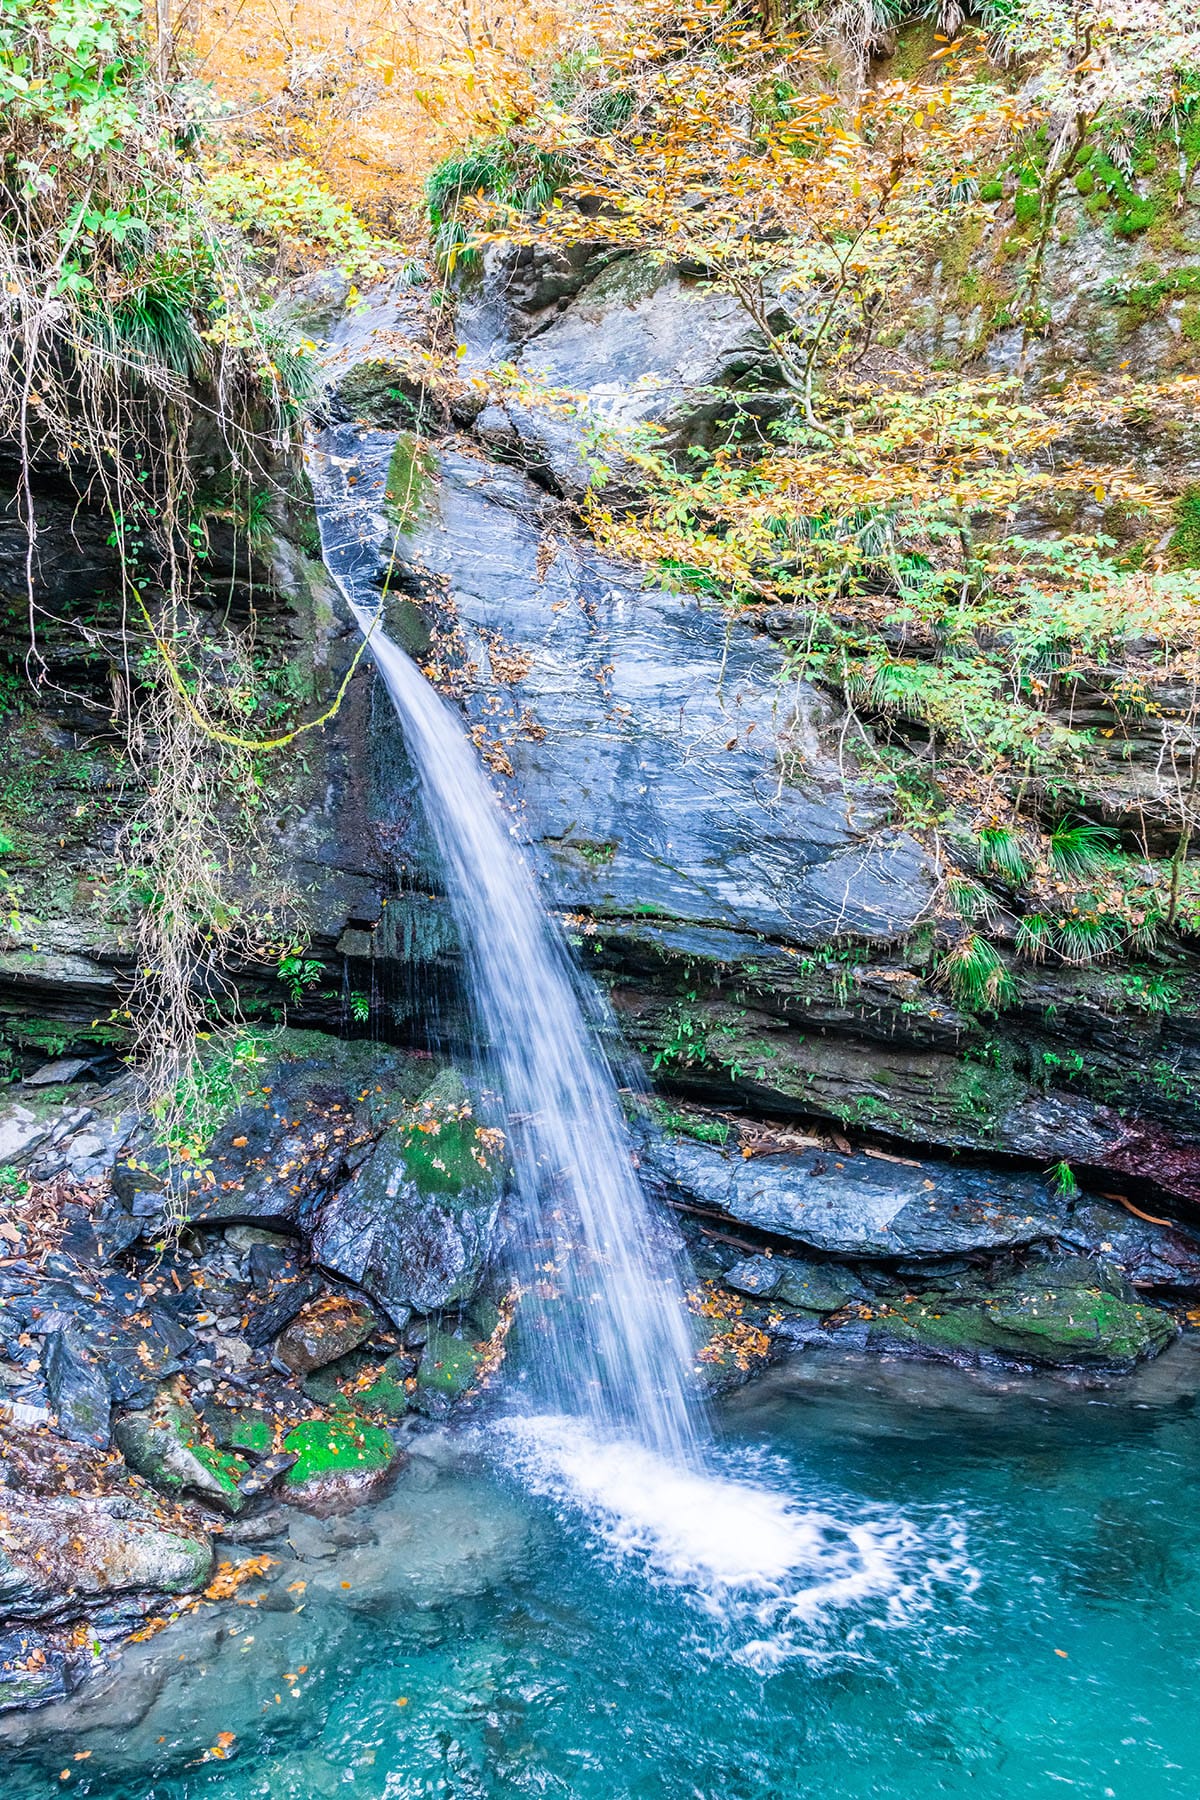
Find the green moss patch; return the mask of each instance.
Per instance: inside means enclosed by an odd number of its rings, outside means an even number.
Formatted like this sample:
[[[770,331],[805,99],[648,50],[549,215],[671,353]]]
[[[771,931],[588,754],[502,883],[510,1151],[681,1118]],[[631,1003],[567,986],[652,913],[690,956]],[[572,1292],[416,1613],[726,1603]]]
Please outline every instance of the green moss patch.
[[[237,1494],[239,1482],[249,1473],[250,1465],[240,1456],[197,1442],[190,1442],[187,1446],[196,1459],[231,1497]]]
[[[386,1470],[397,1458],[398,1452],[387,1431],[369,1423],[355,1414],[347,1412],[330,1421],[309,1420],[294,1428],[285,1438],[283,1448],[298,1457],[285,1479],[287,1487],[294,1488],[338,1474],[363,1474]]]
[[[437,465],[433,455],[412,432],[401,432],[389,461],[385,492],[385,509],[390,519],[404,532],[412,531],[419,519]]]
[[[1189,487],[1179,500],[1175,512],[1176,524],[1168,545],[1171,562],[1176,569],[1200,569],[1200,487]]]
[[[974,1301],[959,1305],[954,1298],[914,1300],[879,1319],[872,1330],[876,1339],[966,1358],[989,1352],[1020,1361],[1060,1366],[1129,1367],[1160,1352],[1176,1333],[1171,1316],[1080,1280],[1059,1281],[1054,1272],[1033,1268]]]
[[[483,1361],[483,1352],[473,1344],[439,1330],[432,1330],[426,1342],[417,1376],[418,1390],[455,1399],[465,1396],[473,1384]]]
[[[404,1357],[396,1356],[389,1359],[373,1382],[356,1394],[356,1404],[366,1412],[394,1419],[402,1418],[410,1405],[410,1396],[406,1384],[410,1363]]]

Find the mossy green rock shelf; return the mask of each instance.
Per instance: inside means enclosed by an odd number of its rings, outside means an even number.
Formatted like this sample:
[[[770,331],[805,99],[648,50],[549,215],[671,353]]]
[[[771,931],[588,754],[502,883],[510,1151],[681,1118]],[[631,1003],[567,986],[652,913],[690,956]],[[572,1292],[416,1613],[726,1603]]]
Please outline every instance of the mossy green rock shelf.
[[[871,1335],[875,1348],[904,1347],[971,1362],[989,1354],[1028,1363],[1066,1367],[1127,1368],[1158,1354],[1176,1336],[1177,1328],[1170,1314],[1121,1296],[1084,1267],[1034,1266],[963,1304],[952,1298],[923,1297],[894,1308],[873,1323]]]

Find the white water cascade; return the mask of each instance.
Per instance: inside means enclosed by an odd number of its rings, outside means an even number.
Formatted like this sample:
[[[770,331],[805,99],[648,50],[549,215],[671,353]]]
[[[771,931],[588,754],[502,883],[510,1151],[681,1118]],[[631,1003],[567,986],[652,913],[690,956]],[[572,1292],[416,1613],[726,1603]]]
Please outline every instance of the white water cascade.
[[[516,1258],[523,1291],[521,1341],[539,1407],[579,1418],[606,1433],[621,1431],[676,1462],[695,1463],[699,1439],[691,1337],[677,1265],[660,1221],[652,1221],[635,1173],[613,1073],[586,1021],[569,955],[542,907],[532,873],[510,833],[504,813],[458,716],[378,624],[378,536],[366,529],[367,483],[346,484],[337,463],[318,454],[313,462],[326,564],[362,629],[400,720],[422,793],[425,817],[440,854],[446,890],[468,967],[471,1000],[502,1101],[523,1217]]]
[[[380,577],[392,538],[380,508],[393,436],[347,430],[327,432],[309,455],[326,565],[360,627],[401,721],[467,964],[470,995],[490,1081],[499,1088],[523,1216],[517,1245],[519,1361],[528,1371],[525,1407],[497,1434],[514,1471],[570,1518],[581,1519],[601,1551],[619,1564],[634,1559],[653,1583],[677,1588],[720,1626],[728,1652],[766,1670],[784,1660],[818,1653],[835,1619],[849,1609],[882,1623],[908,1616],[959,1557],[933,1555],[904,1516],[845,1518],[730,1460],[711,1439],[694,1378],[695,1347],[684,1301],[682,1256],[670,1228],[652,1216],[636,1176],[614,1076],[587,1018],[586,990],[540,900],[535,881],[459,716],[380,627]]]

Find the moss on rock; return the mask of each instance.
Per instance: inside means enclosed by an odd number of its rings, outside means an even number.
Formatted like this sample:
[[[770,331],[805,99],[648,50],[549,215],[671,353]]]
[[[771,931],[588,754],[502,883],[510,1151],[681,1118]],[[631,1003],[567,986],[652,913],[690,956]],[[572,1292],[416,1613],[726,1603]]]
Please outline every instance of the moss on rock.
[[[187,1401],[165,1393],[150,1411],[129,1413],[116,1422],[114,1438],[127,1464],[159,1491],[172,1496],[189,1492],[221,1511],[234,1515],[241,1511],[245,1503],[238,1484],[250,1470],[247,1461],[206,1441],[200,1419]]]
[[[991,1290],[960,1302],[956,1297],[912,1299],[875,1321],[871,1336],[877,1347],[899,1344],[968,1361],[987,1354],[1050,1366],[1127,1368],[1156,1355],[1176,1336],[1176,1325],[1168,1313],[1127,1299],[1105,1284],[1101,1271],[1036,1265]]]
[[[435,1328],[430,1333],[425,1344],[417,1377],[418,1392],[423,1396],[439,1396],[452,1401],[467,1395],[475,1380],[484,1360],[483,1353],[476,1345]]]
[[[347,1410],[327,1420],[310,1419],[295,1427],[284,1440],[284,1451],[297,1457],[284,1479],[284,1493],[296,1503],[316,1512],[331,1512],[360,1503],[375,1496],[385,1486],[402,1455],[388,1431]]]

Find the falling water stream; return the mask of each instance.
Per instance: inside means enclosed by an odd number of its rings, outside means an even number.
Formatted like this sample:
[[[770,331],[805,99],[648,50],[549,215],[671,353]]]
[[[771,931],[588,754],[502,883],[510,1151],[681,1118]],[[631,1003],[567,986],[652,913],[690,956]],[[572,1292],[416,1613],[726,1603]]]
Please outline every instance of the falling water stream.
[[[695,1380],[695,1338],[685,1305],[682,1250],[670,1225],[652,1214],[638,1181],[613,1073],[588,1018],[600,1011],[541,903],[533,874],[459,716],[381,627],[381,577],[395,533],[380,511],[392,439],[335,428],[312,445],[310,461],[325,563],[362,631],[401,722],[466,960],[470,995],[490,1081],[499,1091],[521,1207],[514,1260],[522,1292],[518,1323],[524,1379],[519,1409],[499,1430],[532,1489],[585,1516],[607,1547],[710,1606],[770,1623],[788,1638],[797,1617],[888,1594],[913,1546],[902,1521],[858,1528],[806,1506],[760,1471],[754,1481],[720,1465]]]

